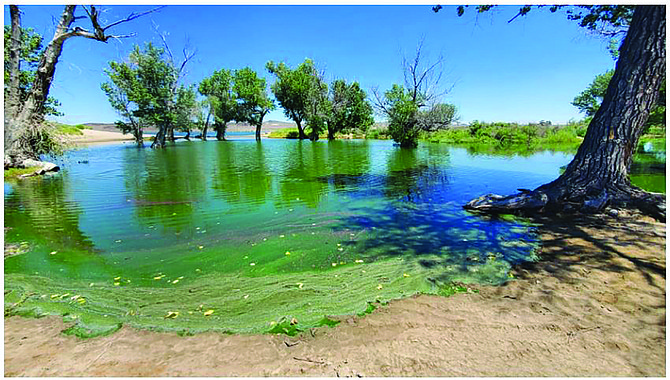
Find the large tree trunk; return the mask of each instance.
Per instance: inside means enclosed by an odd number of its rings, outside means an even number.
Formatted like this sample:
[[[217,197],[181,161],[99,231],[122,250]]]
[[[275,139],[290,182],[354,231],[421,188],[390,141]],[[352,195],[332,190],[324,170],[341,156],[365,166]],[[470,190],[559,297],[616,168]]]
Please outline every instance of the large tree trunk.
[[[553,211],[575,211],[598,212],[607,206],[624,207],[635,207],[658,218],[665,219],[665,196],[648,193],[632,185],[627,174],[644,125],[652,108],[657,102],[660,87],[665,75],[665,49],[666,33],[665,6],[637,6],[627,35],[623,44],[614,74],[600,108],[589,125],[585,138],[573,160],[559,178],[532,191],[506,197],[502,197],[490,194],[476,199],[466,205],[465,209],[495,213]]]
[[[207,139],[207,133],[211,114],[208,114],[206,121],[202,130],[201,140],[204,141],[208,140]]]
[[[216,137],[218,141],[225,141],[225,134],[227,125],[226,124],[228,123],[219,124],[221,123],[215,123],[215,125]]]
[[[301,124],[302,120],[302,119],[297,117],[293,117],[293,119],[297,126],[299,134],[299,139],[307,139],[307,137]]]
[[[19,111],[20,101],[20,66],[21,42],[22,35],[20,13],[18,6],[14,5],[10,5],[11,31],[11,37],[9,51],[9,79],[7,97],[5,100],[5,120],[16,117]],[[5,143],[7,146],[7,136],[5,136]]]

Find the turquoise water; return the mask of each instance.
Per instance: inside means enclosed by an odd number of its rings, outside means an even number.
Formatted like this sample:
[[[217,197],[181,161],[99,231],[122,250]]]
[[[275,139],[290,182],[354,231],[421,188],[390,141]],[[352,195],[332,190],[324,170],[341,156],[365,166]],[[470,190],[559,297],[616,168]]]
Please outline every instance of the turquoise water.
[[[5,285],[10,303],[28,297],[21,305],[24,314],[54,313],[80,316],[83,325],[116,326],[121,323],[150,328],[259,332],[282,317],[295,316],[307,326],[316,324],[325,315],[349,314],[364,311],[368,302],[383,301],[418,293],[438,293],[450,282],[499,284],[507,280],[510,265],[532,258],[537,245],[532,226],[522,220],[489,218],[471,215],[461,208],[469,200],[485,193],[512,194],[519,187],[534,188],[557,177],[573,156],[568,153],[544,151],[523,157],[468,153],[466,149],[426,143],[412,150],[398,148],[388,141],[346,140],[316,142],[266,139],[259,143],[239,137],[230,141],[182,141],[164,150],[138,149],[129,143],[76,149],[57,160],[62,169],[57,175],[5,185],[5,238],[8,243],[22,246],[25,253],[5,258]],[[202,314],[203,304],[215,311],[216,317]],[[182,310],[179,317],[164,318],[167,312]],[[69,296],[81,296],[87,303],[69,300]]]

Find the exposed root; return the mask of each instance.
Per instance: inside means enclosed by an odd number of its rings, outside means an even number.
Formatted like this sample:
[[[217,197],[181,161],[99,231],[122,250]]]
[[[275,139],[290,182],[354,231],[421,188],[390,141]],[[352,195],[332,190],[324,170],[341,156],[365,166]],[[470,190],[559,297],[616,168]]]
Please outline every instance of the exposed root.
[[[513,214],[530,216],[538,214],[561,213],[580,213],[591,214],[604,212],[607,207],[626,208],[635,208],[647,215],[664,222],[666,218],[665,195],[645,192],[635,187],[630,186],[623,189],[621,187],[604,189],[595,195],[586,196],[584,191],[576,192],[560,191],[556,189],[539,188],[533,191],[526,191],[506,197],[494,194],[488,194],[475,199],[463,206],[466,210],[488,214]]]

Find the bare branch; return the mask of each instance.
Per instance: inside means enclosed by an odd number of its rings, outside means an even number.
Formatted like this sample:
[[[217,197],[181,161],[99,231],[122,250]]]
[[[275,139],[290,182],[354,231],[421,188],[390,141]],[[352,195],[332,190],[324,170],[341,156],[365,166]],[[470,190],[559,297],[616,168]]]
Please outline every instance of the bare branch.
[[[127,17],[125,19],[119,20],[108,25],[103,27],[102,30],[104,31],[112,27],[126,22],[131,21],[142,16],[155,12],[165,7],[167,7],[163,5],[144,12],[138,13],[139,14],[132,13]]]

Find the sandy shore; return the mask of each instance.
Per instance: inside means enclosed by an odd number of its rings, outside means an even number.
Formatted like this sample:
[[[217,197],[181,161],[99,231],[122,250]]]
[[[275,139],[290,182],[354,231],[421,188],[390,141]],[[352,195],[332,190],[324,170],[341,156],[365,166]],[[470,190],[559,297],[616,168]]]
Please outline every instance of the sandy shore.
[[[461,294],[450,297],[420,296],[393,302],[365,317],[341,317],[342,322],[335,328],[322,327],[292,338],[272,335],[225,335],[210,333],[187,337],[123,328],[111,336],[87,340],[59,334],[66,326],[59,317],[32,319],[13,317],[5,319],[5,376],[413,376],[665,376],[665,225],[643,217],[604,217],[554,222],[543,227],[542,261],[515,269],[516,279],[501,287],[479,287],[479,293]]]
[[[132,134],[123,134],[119,132],[106,131],[89,129],[84,129],[82,131],[83,135],[66,135],[65,138],[67,142],[77,145],[82,145],[129,141],[134,141]]]

